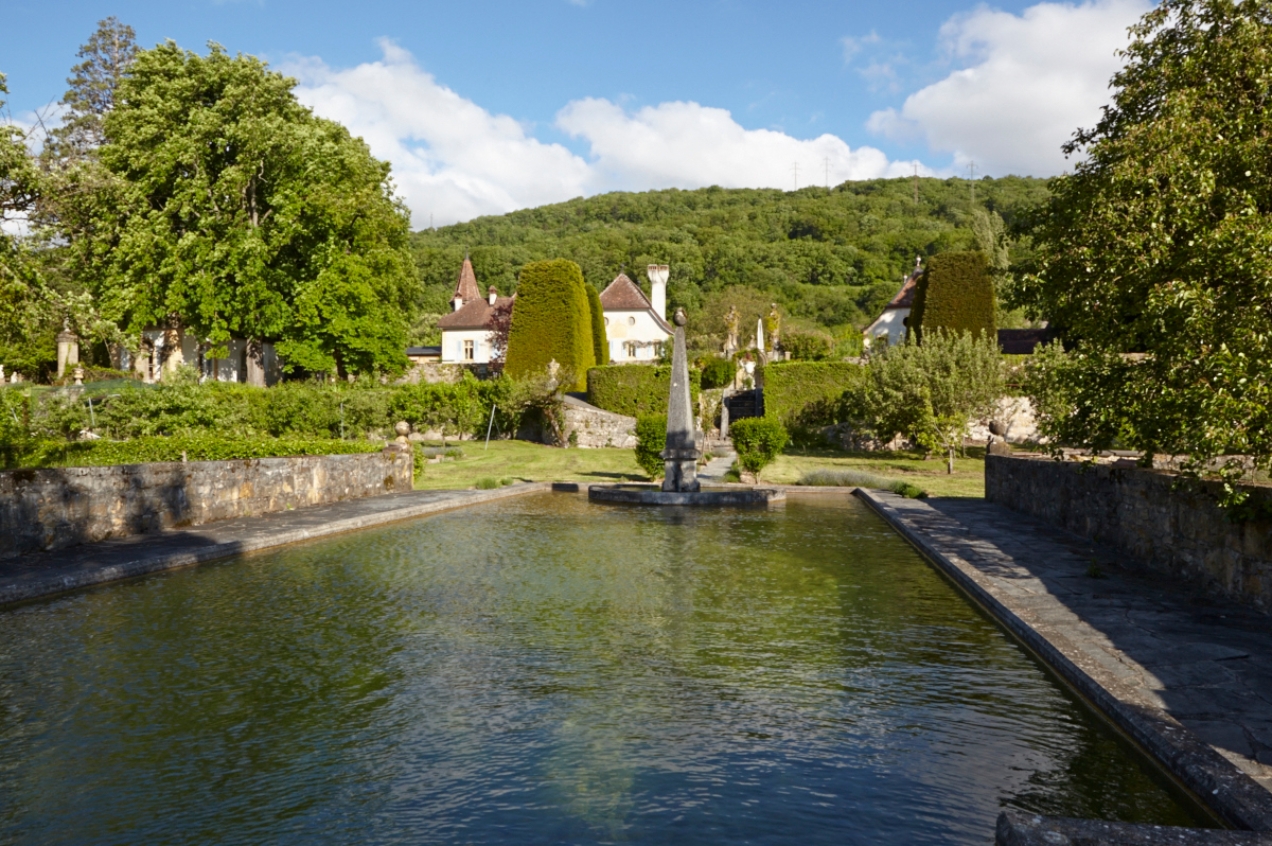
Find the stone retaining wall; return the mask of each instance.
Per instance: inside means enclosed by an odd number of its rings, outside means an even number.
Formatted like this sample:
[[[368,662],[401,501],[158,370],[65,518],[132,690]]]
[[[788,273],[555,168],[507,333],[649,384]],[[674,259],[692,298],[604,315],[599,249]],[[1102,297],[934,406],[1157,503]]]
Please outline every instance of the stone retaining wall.
[[[412,489],[412,454],[388,450],[380,453],[184,463],[180,462],[0,472],[0,558],[182,526],[193,526],[230,518],[258,515],[295,508]]]
[[[986,458],[985,483],[986,499],[1041,519],[1052,525],[1114,547],[1155,570],[1195,580],[1228,597],[1272,613],[1272,517],[1272,489],[1252,488],[1252,500],[1265,506],[1259,518],[1234,523],[1216,504],[1218,483],[1192,483],[1175,490],[1178,476],[1141,469],[1036,458],[992,456]]]

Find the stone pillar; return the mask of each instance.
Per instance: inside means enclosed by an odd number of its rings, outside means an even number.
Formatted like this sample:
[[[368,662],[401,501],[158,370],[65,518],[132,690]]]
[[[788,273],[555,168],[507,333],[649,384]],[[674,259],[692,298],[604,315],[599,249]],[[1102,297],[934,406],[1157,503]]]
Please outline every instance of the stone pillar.
[[[73,369],[79,363],[79,348],[77,336],[66,327],[56,336],[57,346],[57,378],[62,378],[69,369]]]
[[[698,448],[690,391],[684,328],[686,321],[683,309],[678,309],[674,318],[675,326],[671,382],[668,405],[666,447],[662,454],[665,462],[665,476],[662,486],[662,491],[693,492],[700,490],[700,484],[696,477],[696,467],[700,452]]]

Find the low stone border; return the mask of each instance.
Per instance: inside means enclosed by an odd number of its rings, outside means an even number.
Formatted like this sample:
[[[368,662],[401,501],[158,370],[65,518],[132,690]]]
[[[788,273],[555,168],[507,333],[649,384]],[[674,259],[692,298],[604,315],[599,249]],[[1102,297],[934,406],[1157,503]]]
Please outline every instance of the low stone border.
[[[264,532],[246,532],[238,539],[200,544],[198,532],[173,530],[124,542],[104,542],[79,549],[116,552],[136,545],[137,555],[114,564],[86,567],[73,573],[33,578],[12,579],[0,584],[0,606],[47,597],[86,587],[190,566],[244,554],[272,549],[292,544],[477,504],[552,489],[551,482],[530,482],[487,491],[421,491],[375,498],[385,509],[327,521],[319,525]],[[338,510],[342,503],[254,518],[251,522],[283,523],[287,518],[327,510]],[[181,535],[191,536],[191,542],[184,548],[155,550],[152,542],[177,541]],[[436,494],[454,494],[450,497],[406,504],[396,504],[415,495]],[[202,527],[210,532],[227,529],[226,522]],[[347,505],[364,505],[369,501],[361,500]]]
[[[786,492],[777,489],[751,488],[727,490],[685,492],[663,491],[652,485],[645,488],[630,486],[590,485],[588,491],[589,502],[652,506],[735,507],[757,506],[762,507],[786,501]]]
[[[1272,834],[1129,824],[1040,816],[1009,810],[999,815],[996,830],[996,846],[1272,846]]]
[[[887,500],[895,495],[858,488],[857,495],[961,589],[1107,717],[1228,824],[1241,830],[1272,832],[1272,794],[1164,711],[1118,698],[1083,669],[1084,655],[1073,645],[1058,638],[1054,642],[1021,619],[1027,609],[1015,606],[1015,600],[998,589],[990,578],[914,526]]]

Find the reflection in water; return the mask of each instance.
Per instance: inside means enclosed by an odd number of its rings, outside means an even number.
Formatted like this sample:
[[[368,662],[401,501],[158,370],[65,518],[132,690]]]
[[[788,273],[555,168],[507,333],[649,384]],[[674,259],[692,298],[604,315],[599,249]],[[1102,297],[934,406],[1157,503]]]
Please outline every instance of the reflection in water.
[[[86,592],[0,614],[0,843],[580,843],[985,843],[1002,806],[1055,814],[1175,824],[1200,823],[1098,724],[878,521],[855,502],[793,500],[779,511],[658,510],[592,506],[579,496],[542,495],[341,537],[268,555]]]

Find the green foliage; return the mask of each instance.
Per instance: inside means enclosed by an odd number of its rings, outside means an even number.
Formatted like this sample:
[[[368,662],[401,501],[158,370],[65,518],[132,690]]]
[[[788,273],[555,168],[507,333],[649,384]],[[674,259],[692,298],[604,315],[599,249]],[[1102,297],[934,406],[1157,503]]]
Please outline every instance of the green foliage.
[[[635,417],[666,413],[671,381],[671,366],[662,364],[655,365],[629,364],[593,368],[587,372],[588,401],[599,408],[619,414]],[[700,371],[690,368],[691,401],[696,404],[701,387],[702,377]]]
[[[702,389],[712,389],[726,387],[732,383],[738,367],[732,359],[715,356],[707,356],[702,363],[700,373],[700,381]]]
[[[1069,355],[1053,354],[1038,361],[1032,392],[1048,409],[1043,426],[1064,445],[1102,449],[1114,444],[1147,452],[1191,456],[1195,469],[1222,455],[1247,455],[1262,469],[1272,464],[1272,311],[1272,163],[1268,140],[1272,124],[1267,98],[1272,72],[1272,5],[1266,0],[1164,0],[1133,26],[1125,67],[1112,78],[1113,101],[1094,128],[1077,132],[1066,150],[1077,158],[1073,174],[1053,180],[1054,196],[1033,222],[1036,265],[1014,293],[1013,301],[1060,330]]]
[[[962,179],[919,179],[919,202],[914,202],[912,178],[848,181],[830,190],[811,188],[795,191],[708,188],[600,195],[416,233],[412,245],[425,289],[448,299],[467,248],[480,279],[511,291],[520,267],[537,260],[567,255],[579,263],[586,281],[601,290],[620,266],[639,267],[662,262],[670,265],[669,310],[684,306],[689,317],[688,333],[691,339],[710,337],[716,350],[723,339],[723,316],[731,303],[714,299],[730,286],[753,297],[757,306],[740,321],[743,340],[753,335],[756,319],[776,300],[789,318],[828,328],[849,325],[861,329],[897,291],[916,256],[976,248],[968,214],[968,182]],[[1010,226],[1047,195],[1044,180],[1011,177],[976,181],[976,198]],[[739,311],[747,312],[748,303],[735,296]]]
[[[967,332],[996,337],[996,308],[993,282],[989,274],[986,255],[979,251],[942,253],[932,257],[926,270],[919,279],[908,326],[916,328],[921,341],[924,332],[939,329],[956,333]]]
[[[227,438],[217,435],[202,434],[167,437],[148,437],[125,441],[100,440],[69,443],[54,441],[39,442],[18,456],[11,466],[30,467],[93,466],[182,461],[214,461],[312,455],[350,454],[376,452],[383,448],[381,443],[299,438],[278,439],[268,438]]]
[[[106,143],[96,151],[103,169],[114,178],[95,206],[84,211],[88,237],[72,242],[80,275],[106,316],[131,332],[177,320],[217,349],[232,337],[275,340],[288,369],[344,373],[402,369],[406,317],[415,284],[407,245],[408,217],[389,186],[388,165],[372,158],[365,144],[338,124],[313,116],[292,94],[295,81],[270,71],[254,57],[230,56],[216,44],[205,58],[169,43],[139,53],[114,92],[114,107],[103,120]]]
[[[586,389],[586,373],[595,363],[592,333],[592,313],[588,301],[584,279],[578,265],[571,261],[558,259],[531,263],[522,268],[517,291],[517,301],[512,316],[505,372],[516,379],[545,371],[554,359],[562,369],[576,375],[575,390]]]
[[[863,471],[851,469],[820,469],[807,472],[795,483],[801,486],[852,487],[864,487],[891,491],[907,498],[926,498],[928,494],[921,488],[909,482],[882,477]]]
[[[62,166],[89,155],[104,142],[104,118],[114,107],[116,91],[138,54],[134,30],[111,16],[98,22],[97,30],[75,55],[82,61],[71,68],[70,86],[60,102],[65,108],[58,126],[51,131],[44,152],[46,158],[57,161]]]
[[[789,441],[789,436],[785,428],[777,419],[766,418],[744,418],[730,425],[729,433],[737,455],[737,462],[742,469],[754,475],[758,482],[761,471],[776,458]]]
[[[637,442],[635,449],[636,462],[652,481],[663,477],[665,470],[665,463],[662,454],[666,447],[666,438],[667,418],[665,413],[638,416],[635,430]]]
[[[760,367],[759,372],[763,385],[765,417],[780,421],[790,428],[809,428],[830,425],[836,422],[839,399],[845,392],[863,380],[863,366],[848,362],[779,362]]]
[[[591,320],[594,356],[594,363],[598,366],[608,365],[610,360],[608,339],[604,319],[603,308],[600,302],[599,295],[595,288],[590,285],[585,285],[585,290],[587,295]]]
[[[791,355],[791,360],[805,362],[825,361],[833,357],[835,346],[834,338],[828,332],[818,331],[791,330],[784,333],[781,339],[781,348]]]
[[[446,436],[476,435],[483,434],[493,405],[502,406],[506,415],[500,425],[508,425],[509,399],[512,385],[506,378],[482,383],[466,372],[460,382],[427,384],[404,386],[395,390],[390,405],[391,415],[395,421],[401,419],[411,424],[417,431],[432,430],[441,432],[444,440]]]
[[[1003,390],[1004,366],[995,338],[983,335],[974,338],[969,331],[957,335],[939,329],[928,332],[921,346],[911,340],[871,355],[866,367],[864,379],[844,393],[839,416],[886,442],[900,434],[930,453],[945,447],[951,453],[961,445],[971,421],[989,415]]]

